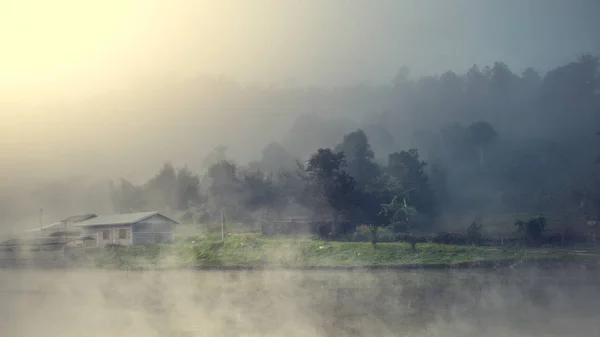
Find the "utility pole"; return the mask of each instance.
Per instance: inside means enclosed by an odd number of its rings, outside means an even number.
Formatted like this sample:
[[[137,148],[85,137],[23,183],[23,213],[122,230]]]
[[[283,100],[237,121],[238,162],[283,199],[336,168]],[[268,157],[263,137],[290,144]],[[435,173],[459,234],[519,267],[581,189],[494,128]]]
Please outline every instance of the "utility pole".
[[[224,241],[224,209],[222,206],[221,211],[221,237],[223,243]]]
[[[40,208],[40,250],[43,250],[43,208]]]

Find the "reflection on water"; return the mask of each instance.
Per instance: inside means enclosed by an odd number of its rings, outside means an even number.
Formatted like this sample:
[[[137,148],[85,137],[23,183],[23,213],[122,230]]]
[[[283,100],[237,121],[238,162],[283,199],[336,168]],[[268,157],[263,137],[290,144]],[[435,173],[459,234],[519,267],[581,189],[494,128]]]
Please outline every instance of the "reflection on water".
[[[386,271],[352,272],[337,271],[191,272],[184,271],[152,272],[84,271],[32,271],[0,270],[0,336],[176,336],[181,329],[195,330],[198,336],[489,336],[600,336],[600,330],[596,322],[600,316],[600,285],[597,272],[581,270],[545,271],[532,269],[513,271]]]

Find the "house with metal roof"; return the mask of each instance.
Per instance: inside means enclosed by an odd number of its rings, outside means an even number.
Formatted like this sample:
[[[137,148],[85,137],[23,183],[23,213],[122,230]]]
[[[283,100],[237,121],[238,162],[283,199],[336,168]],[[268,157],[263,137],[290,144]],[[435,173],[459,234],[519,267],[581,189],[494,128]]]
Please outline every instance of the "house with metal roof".
[[[86,220],[73,223],[73,227],[81,228],[83,235],[95,238],[97,246],[101,247],[109,244],[130,245],[134,245],[153,242],[172,243],[174,240],[175,227],[179,222],[157,212],[145,212],[141,213],[120,214],[95,216]]]

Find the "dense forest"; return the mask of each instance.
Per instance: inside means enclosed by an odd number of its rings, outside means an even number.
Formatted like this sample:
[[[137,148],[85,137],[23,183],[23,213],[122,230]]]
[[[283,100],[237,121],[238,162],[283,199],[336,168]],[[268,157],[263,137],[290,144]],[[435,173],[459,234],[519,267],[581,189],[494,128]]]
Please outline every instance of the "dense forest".
[[[86,200],[86,205],[97,204],[117,212],[156,210],[179,214],[190,222],[217,221],[223,208],[232,220],[243,222],[299,216],[337,222],[350,221],[379,226],[390,226],[399,231],[421,228],[465,227],[473,221],[481,222],[492,215],[507,215],[506,230],[512,229],[516,214],[527,217],[542,214],[557,220],[562,226],[573,226],[598,217],[600,209],[600,175],[596,164],[600,146],[598,135],[600,118],[600,80],[599,57],[584,53],[574,61],[542,74],[530,67],[518,75],[501,62],[482,68],[475,65],[464,73],[446,72],[439,76],[412,78],[407,67],[402,67],[395,76],[390,87],[356,86],[344,94],[329,92],[330,103],[345,97],[349,100],[368,95],[362,102],[381,100],[371,108],[360,106],[364,115],[302,113],[278,141],[269,142],[255,160],[245,163],[230,156],[228,146],[219,146],[208,155],[198,154],[194,167],[167,163],[145,184],[122,179],[74,188],[72,181],[38,184],[31,194],[21,195],[47,208],[54,208],[63,212],[88,211],[73,206],[79,200]],[[255,130],[267,130],[273,126],[264,118]],[[294,90],[272,89],[274,98],[278,92],[289,98]],[[306,102],[299,91],[293,95]],[[193,114],[185,116],[192,125]]]

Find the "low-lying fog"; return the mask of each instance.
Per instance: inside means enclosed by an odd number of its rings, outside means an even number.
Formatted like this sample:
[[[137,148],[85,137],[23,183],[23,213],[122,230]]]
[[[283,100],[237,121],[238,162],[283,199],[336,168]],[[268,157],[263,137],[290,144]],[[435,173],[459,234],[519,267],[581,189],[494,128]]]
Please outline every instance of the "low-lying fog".
[[[597,304],[600,293],[596,272],[579,270],[561,271],[520,270],[514,271],[402,271],[357,272],[327,271],[196,272],[190,271],[133,272],[73,270],[62,271],[1,270],[0,275],[0,335],[20,337],[39,336],[51,337],[92,336],[176,336],[177,331],[196,329],[197,336],[509,336],[599,336]]]

